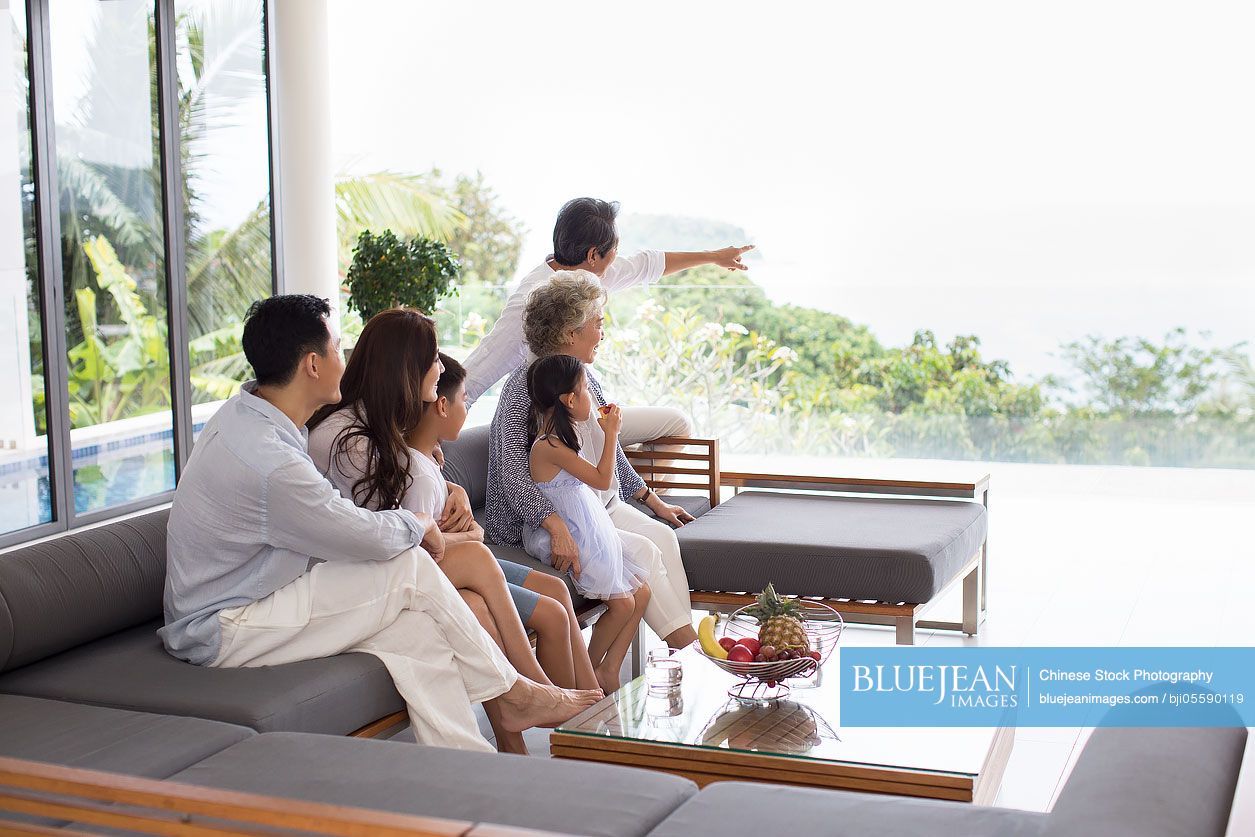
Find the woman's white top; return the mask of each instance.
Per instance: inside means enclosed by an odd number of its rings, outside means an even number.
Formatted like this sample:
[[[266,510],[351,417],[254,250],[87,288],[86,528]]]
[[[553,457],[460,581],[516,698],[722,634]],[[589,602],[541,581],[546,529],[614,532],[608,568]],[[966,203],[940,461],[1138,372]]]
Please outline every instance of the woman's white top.
[[[318,470],[326,476],[343,496],[360,505],[364,492],[354,496],[353,485],[362,478],[366,468],[366,439],[359,437],[352,439],[346,447],[333,456],[332,448],[342,431],[358,423],[349,406],[332,414],[309,434],[309,454]],[[438,519],[443,511],[448,495],[447,483],[433,460],[413,448],[409,448],[411,486],[402,498],[400,507],[423,517]],[[370,506],[378,504],[376,499]]]

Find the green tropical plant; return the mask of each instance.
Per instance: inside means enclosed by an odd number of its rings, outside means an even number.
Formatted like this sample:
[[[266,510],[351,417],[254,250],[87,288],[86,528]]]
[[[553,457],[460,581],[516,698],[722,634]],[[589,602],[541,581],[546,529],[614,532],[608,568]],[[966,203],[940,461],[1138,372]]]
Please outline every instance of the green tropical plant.
[[[405,174],[385,170],[363,174],[339,173],[335,179],[335,203],[342,264],[348,264],[351,259],[350,253],[362,232],[373,229],[389,229],[404,237],[424,237],[447,243],[457,230],[467,224],[467,218],[457,207],[440,182],[437,174]]]
[[[402,241],[389,229],[378,235],[365,230],[360,234],[347,277],[349,293],[348,306],[367,320],[379,312],[392,307],[407,306],[428,313],[432,312],[441,298],[458,292],[452,284],[457,278],[460,266],[456,258],[442,242],[420,237]]]
[[[136,282],[125,270],[111,244],[99,235],[83,244],[83,250],[95,273],[97,287],[108,294],[119,313],[122,328],[110,337],[98,322],[96,292],[89,287],[76,290],[77,314],[83,340],[69,350],[68,378],[72,427],[82,427],[167,409],[171,406],[170,395],[167,332],[165,322],[150,314],[136,291]]]

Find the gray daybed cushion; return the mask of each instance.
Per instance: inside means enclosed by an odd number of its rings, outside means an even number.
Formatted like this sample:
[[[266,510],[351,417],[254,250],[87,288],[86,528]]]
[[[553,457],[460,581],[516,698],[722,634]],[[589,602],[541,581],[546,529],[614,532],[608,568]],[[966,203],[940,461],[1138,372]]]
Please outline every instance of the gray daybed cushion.
[[[159,621],[100,639],[0,676],[0,692],[137,711],[203,718],[249,727],[258,731],[300,731],[344,735],[405,707],[382,663],[372,656],[359,653],[269,667],[218,669],[192,665],[168,655],[156,634]]]
[[[282,733],[257,736],[219,753],[175,775],[170,780],[190,784],[412,814],[573,834],[630,837],[645,835],[697,790],[693,782],[661,773],[613,766],[434,748],[407,743]]]
[[[0,756],[59,764],[65,766],[107,771],[158,779],[163,779],[253,735],[252,729],[206,720],[123,711],[79,704],[0,694]]]
[[[781,594],[874,599],[892,602],[924,603],[932,599],[980,549],[987,529],[987,513],[982,505],[970,502],[944,502],[906,499],[877,499],[750,491],[730,498],[677,532],[691,589],[737,592],[758,592],[771,582]]]
[[[1041,814],[935,800],[915,799],[863,793],[787,787],[737,782],[721,782],[710,785],[682,806],[651,833],[651,837],[725,837],[729,835],[772,834],[827,835],[857,837],[917,837],[921,835],[961,835],[965,837],[1028,837],[1040,834],[1047,818]]]
[[[1181,728],[1177,729],[1099,728],[1092,733],[1051,811],[1048,835],[1099,834],[1108,837],[1221,837],[1225,835],[1247,740],[1245,727],[1227,728]]]

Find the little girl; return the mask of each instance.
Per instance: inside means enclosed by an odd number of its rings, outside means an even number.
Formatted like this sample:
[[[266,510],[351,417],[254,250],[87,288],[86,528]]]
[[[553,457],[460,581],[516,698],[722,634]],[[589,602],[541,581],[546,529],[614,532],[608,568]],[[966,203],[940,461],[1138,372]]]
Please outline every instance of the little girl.
[[[575,587],[585,598],[602,600],[608,609],[595,624],[588,650],[600,687],[608,694],[619,687],[619,672],[650,598],[646,569],[632,562],[603,504],[590,488],[605,491],[611,484],[616,466],[616,443],[622,418],[617,405],[607,405],[598,419],[607,438],[596,467],[579,455],[580,446],[575,425],[590,418],[594,401],[588,391],[583,365],[576,357],[555,354],[535,361],[528,370],[528,391],[533,406],[528,430],[532,443],[529,462],[531,477],[567,526],[579,550],[578,565],[570,570]],[[551,562],[551,543],[548,531],[528,526],[523,534],[527,552],[542,561]]]

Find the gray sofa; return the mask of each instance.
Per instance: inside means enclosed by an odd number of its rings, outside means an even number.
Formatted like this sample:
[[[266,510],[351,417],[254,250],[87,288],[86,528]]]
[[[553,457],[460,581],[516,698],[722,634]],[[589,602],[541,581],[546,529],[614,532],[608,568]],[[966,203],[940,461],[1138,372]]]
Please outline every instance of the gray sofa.
[[[718,784],[701,791],[687,779],[629,768],[450,751],[409,744],[342,737],[404,706],[381,665],[369,655],[352,654],[294,665],[235,670],[199,668],[166,656],[154,632],[160,618],[166,512],[157,511],[0,555],[0,756],[225,789],[566,833],[603,835],[773,833],[785,813],[790,830],[837,834],[984,834],[1223,835],[1243,754],[1247,730],[1099,730],[1093,734],[1053,812],[1046,815],[854,793],[812,791],[763,785]],[[467,486],[476,505],[482,505],[484,487],[476,436],[447,450],[449,477]],[[703,498],[683,501],[699,516],[710,508]],[[517,550],[500,554],[547,570]]]
[[[774,834],[786,830],[802,834],[965,837],[1224,837],[1248,732],[1240,728],[1151,730],[1118,728],[1094,731],[1051,812],[1039,813],[880,795],[731,782],[716,783],[701,790],[687,779],[633,768],[505,755],[459,752],[403,743],[300,733],[253,734],[240,729],[241,740],[175,771],[170,767],[178,762],[153,739],[131,747],[117,770],[150,775],[167,774],[170,782],[218,790],[258,793],[273,797],[567,834],[613,837],[723,837],[729,833]],[[0,734],[0,757],[10,750],[9,738]],[[0,794],[0,831],[6,817],[4,799]]]
[[[0,557],[0,694],[64,701],[112,709],[213,720],[259,732],[300,732],[348,735],[405,708],[383,665],[373,655],[351,654],[279,666],[238,669],[216,669],[185,664],[166,653],[154,631],[161,625],[167,510],[161,510],[8,552]],[[465,486],[480,515],[486,491],[487,434],[477,427],[463,443],[447,446],[449,478]],[[492,546],[497,555],[552,574],[553,570],[513,547]],[[685,498],[682,502],[697,516],[710,508],[705,499]],[[598,603],[582,600],[571,587],[578,611],[595,616]]]

